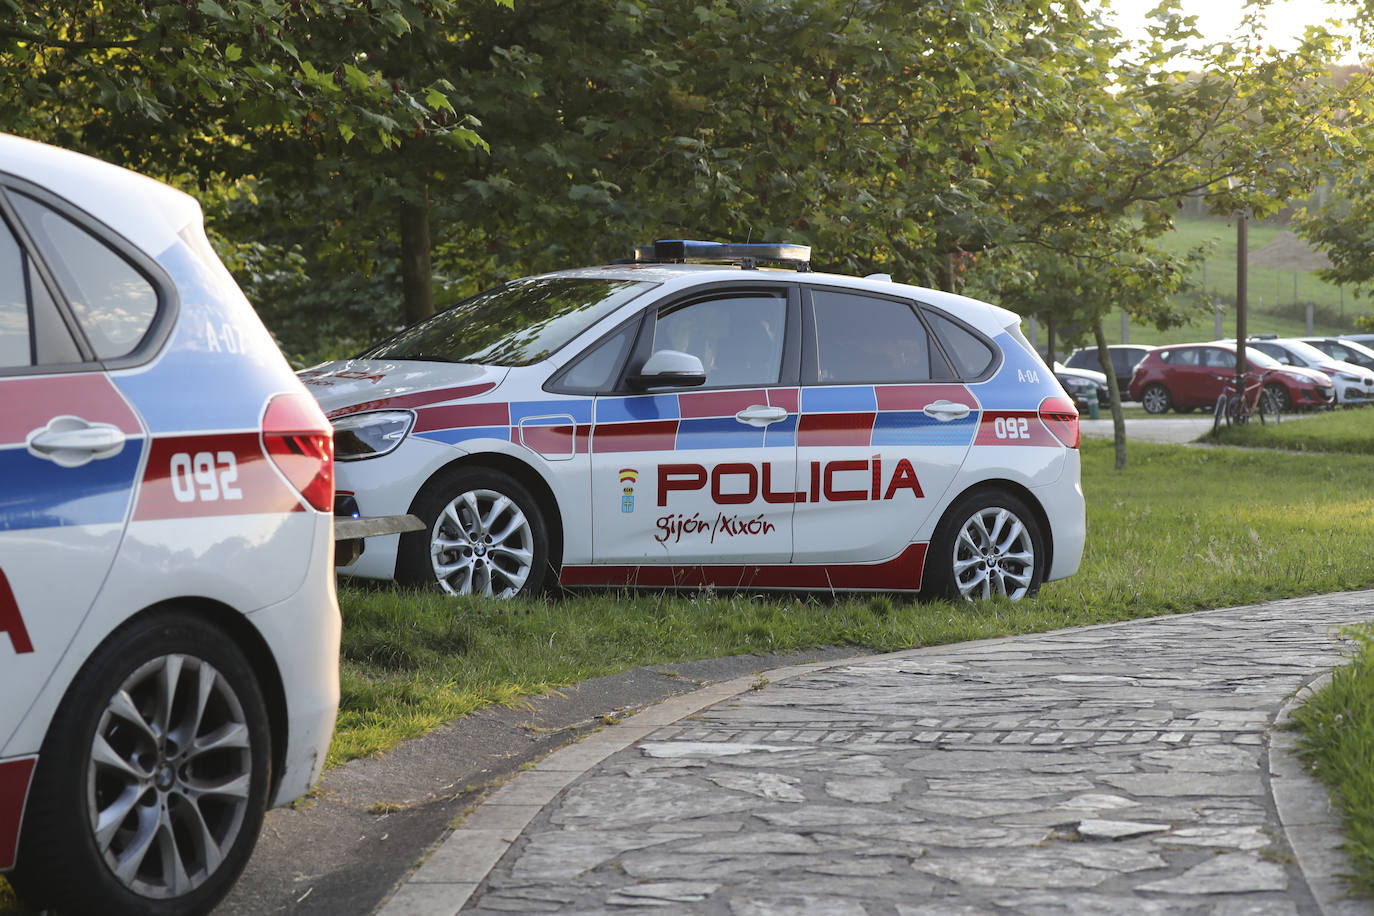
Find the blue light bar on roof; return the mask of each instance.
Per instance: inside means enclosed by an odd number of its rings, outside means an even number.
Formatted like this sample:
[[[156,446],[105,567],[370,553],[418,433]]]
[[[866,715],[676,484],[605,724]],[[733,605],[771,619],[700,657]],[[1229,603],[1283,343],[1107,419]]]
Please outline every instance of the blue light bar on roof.
[[[693,240],[659,240],[650,246],[638,246],[635,251],[635,261],[664,262],[734,262],[749,267],[759,261],[787,264],[802,270],[809,270],[810,246],[787,243],[723,243]]]

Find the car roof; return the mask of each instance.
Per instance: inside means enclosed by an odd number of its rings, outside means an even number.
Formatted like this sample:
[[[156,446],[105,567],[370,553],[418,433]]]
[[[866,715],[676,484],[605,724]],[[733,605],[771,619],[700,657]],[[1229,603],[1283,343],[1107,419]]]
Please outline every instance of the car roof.
[[[195,199],[156,180],[86,155],[6,134],[0,134],[0,171],[42,186],[83,210],[153,257],[167,250],[187,225],[199,225],[202,219],[201,208]]]

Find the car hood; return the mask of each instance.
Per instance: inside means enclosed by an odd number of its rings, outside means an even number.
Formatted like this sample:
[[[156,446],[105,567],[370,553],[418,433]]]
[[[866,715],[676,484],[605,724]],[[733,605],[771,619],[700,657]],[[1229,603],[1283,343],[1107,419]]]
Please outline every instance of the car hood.
[[[492,390],[503,381],[509,372],[507,367],[400,360],[348,360],[326,363],[301,371],[298,375],[330,418],[368,410],[413,408],[435,403],[454,401],[477,396]]]
[[[1285,366],[1280,370],[1274,370],[1320,386],[1329,386],[1333,384],[1332,379],[1326,374],[1317,370],[1301,367]]]
[[[1332,359],[1329,363],[1324,363],[1319,371],[1327,375],[1344,374],[1363,380],[1370,378],[1374,373],[1349,362]]]

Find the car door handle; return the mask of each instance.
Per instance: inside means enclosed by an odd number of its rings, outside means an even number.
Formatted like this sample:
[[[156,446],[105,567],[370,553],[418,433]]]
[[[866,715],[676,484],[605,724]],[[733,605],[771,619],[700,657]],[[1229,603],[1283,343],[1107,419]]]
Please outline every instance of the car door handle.
[[[743,423],[756,427],[763,427],[783,419],[787,416],[787,410],[781,407],[762,405],[752,405],[736,413],[736,419]]]
[[[28,451],[37,457],[52,461],[62,467],[79,467],[93,460],[111,457],[122,451],[126,436],[118,427],[106,423],[90,422],[75,416],[65,415],[54,418],[43,428],[34,430],[25,438]]]
[[[941,421],[948,421],[965,418],[969,415],[971,409],[968,405],[941,400],[928,405],[922,410],[926,415]]]

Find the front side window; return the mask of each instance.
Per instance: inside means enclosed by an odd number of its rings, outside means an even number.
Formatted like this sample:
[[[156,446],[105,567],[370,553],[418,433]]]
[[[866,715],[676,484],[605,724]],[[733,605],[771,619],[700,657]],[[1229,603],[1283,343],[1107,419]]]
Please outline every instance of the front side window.
[[[78,322],[99,359],[111,359],[127,355],[136,349],[151,327],[158,310],[158,295],[153,284],[119,254],[91,233],[52,209],[27,196],[15,194],[13,201],[25,225],[52,271]]]
[[[601,319],[657,284],[639,281],[604,278],[546,277],[523,279],[483,292],[416,324],[361,354],[359,358],[421,360],[506,366],[526,366],[546,358]]]
[[[787,314],[787,295],[782,290],[736,294],[701,301],[660,313],[655,324],[653,349],[685,352],[698,357],[706,371],[708,387],[745,387],[778,384],[781,374]]]
[[[812,294],[819,380],[823,384],[846,383],[888,383],[925,381],[935,378],[948,378],[950,374],[914,308],[909,303],[865,296],[839,291],[815,289]]]
[[[613,387],[621,365],[632,346],[638,322],[630,322],[605,339],[596,344],[581,356],[558,378],[554,390],[567,392],[592,394],[607,391]]]

